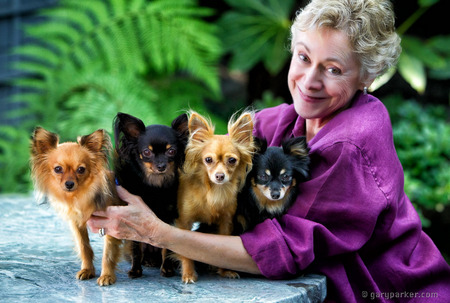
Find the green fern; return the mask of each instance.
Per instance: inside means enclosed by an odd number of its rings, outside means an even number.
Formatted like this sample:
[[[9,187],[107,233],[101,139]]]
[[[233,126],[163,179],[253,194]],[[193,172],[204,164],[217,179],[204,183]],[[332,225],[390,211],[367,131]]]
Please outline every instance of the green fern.
[[[27,28],[25,32],[40,42],[17,48],[15,52],[28,58],[19,62],[15,67],[31,74],[32,78],[20,79],[15,84],[31,88],[36,92],[15,96],[16,100],[30,104],[29,111],[37,115],[42,123],[63,130],[68,128],[58,125],[58,121],[64,121],[66,125],[73,119],[74,125],[80,126],[80,120],[70,118],[79,116],[76,111],[80,108],[91,108],[85,120],[98,121],[99,114],[104,115],[105,109],[109,114],[119,111],[138,112],[145,121],[147,118],[161,122],[168,122],[157,118],[161,113],[158,102],[171,102],[171,100],[159,100],[159,88],[153,86],[152,80],[173,76],[181,71],[196,86],[199,82],[204,84],[209,90],[202,90],[203,96],[217,97],[219,93],[219,82],[215,65],[220,55],[220,42],[214,35],[216,27],[201,20],[212,14],[211,10],[197,7],[193,0],[162,0],[149,2],[140,0],[81,1],[75,0],[62,0],[59,7],[45,11],[41,14],[48,18],[47,22]],[[109,111],[94,103],[103,101],[115,104]],[[93,123],[91,127],[104,126],[103,123]]]
[[[18,190],[14,182],[29,184],[28,178],[19,178],[28,168],[28,139],[33,127],[39,125],[59,133],[62,140],[74,140],[78,135],[89,133],[101,127],[111,131],[113,118],[120,111],[129,113],[138,117],[148,124],[158,123],[167,124],[184,110],[190,108],[205,110],[204,100],[219,100],[220,88],[217,64],[221,54],[221,44],[217,35],[217,26],[203,20],[214,13],[211,9],[199,7],[195,0],[91,0],[87,1],[71,0],[61,0],[57,7],[39,12],[46,21],[40,24],[26,27],[25,31],[34,42],[14,49],[14,53],[21,55],[22,60],[14,64],[14,68],[22,71],[29,75],[15,80],[13,84],[23,88],[22,93],[15,95],[9,102],[18,102],[27,106],[8,114],[22,119],[23,123],[17,130],[0,126],[0,173],[9,180],[4,180],[0,191]],[[25,152],[19,158],[14,158],[15,148]]]
[[[287,61],[289,56],[288,40],[291,21],[290,17],[293,11],[295,2],[294,0],[287,0],[283,1],[275,0],[225,0],[233,9],[224,15],[219,22],[221,30],[221,35],[224,45],[228,47],[227,51],[232,52],[232,58],[230,64],[230,68],[246,71],[250,69],[257,63],[262,61],[266,69],[273,75],[278,73]]]

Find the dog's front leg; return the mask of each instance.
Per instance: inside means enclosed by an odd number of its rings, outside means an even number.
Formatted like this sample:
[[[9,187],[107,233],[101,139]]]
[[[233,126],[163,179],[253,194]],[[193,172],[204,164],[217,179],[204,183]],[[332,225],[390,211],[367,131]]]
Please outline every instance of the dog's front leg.
[[[220,221],[219,228],[219,234],[224,235],[229,235],[232,233],[233,229],[232,216],[223,216],[223,219],[221,223]],[[238,273],[234,271],[226,269],[220,268],[217,271],[220,276],[233,279],[239,279],[240,277]]]
[[[195,283],[198,279],[198,275],[195,269],[195,266],[194,261],[190,259],[180,255],[176,255],[181,262],[182,276],[182,282],[186,283],[187,284]],[[175,225],[179,228],[189,230],[191,229],[193,224],[189,220],[184,218],[181,216],[175,221]]]
[[[106,235],[104,243],[104,248],[103,252],[101,276],[97,279],[97,283],[101,286],[105,286],[113,284],[116,282],[116,278],[115,271],[120,255],[120,249],[121,241],[113,237]]]
[[[128,272],[128,276],[133,279],[133,278],[137,278],[142,276],[143,269],[142,268],[142,262],[143,254],[141,244],[140,242],[132,241],[131,246],[131,261],[132,263],[130,271]]]
[[[162,263],[160,268],[160,272],[161,276],[167,277],[171,277],[174,276],[175,272],[174,267],[175,269],[175,264],[174,264],[172,259],[169,255],[173,253],[169,250],[165,248],[161,250]]]
[[[76,278],[82,280],[90,279],[95,277],[95,269],[93,263],[94,254],[92,249],[90,245],[88,233],[86,225],[80,226],[74,221],[71,221],[71,226],[72,232],[74,236],[77,247],[78,252],[81,260],[81,270],[76,273]]]

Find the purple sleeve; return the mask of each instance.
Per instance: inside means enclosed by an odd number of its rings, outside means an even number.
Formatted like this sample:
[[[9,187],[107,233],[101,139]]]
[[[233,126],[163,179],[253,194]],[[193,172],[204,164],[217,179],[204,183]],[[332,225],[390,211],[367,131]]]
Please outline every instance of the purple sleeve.
[[[317,151],[312,155],[313,173],[311,180],[300,185],[300,194],[292,208],[279,220],[267,220],[241,236],[245,248],[255,261],[263,275],[272,279],[288,278],[309,266],[316,259],[333,256],[358,250],[368,241],[374,230],[378,217],[383,210],[387,208],[387,201],[383,193],[378,186],[369,163],[365,158],[362,152],[353,144],[340,142],[333,145],[321,151]],[[315,156],[325,160],[315,161]]]
[[[257,113],[255,119],[255,124],[253,134],[258,137],[263,138],[267,140],[269,146],[275,145],[280,147],[282,139],[290,136],[290,132],[292,129],[292,127],[288,127],[293,124],[298,117],[298,115],[295,111],[295,108],[291,105],[290,105],[284,103],[278,106],[262,110]]]

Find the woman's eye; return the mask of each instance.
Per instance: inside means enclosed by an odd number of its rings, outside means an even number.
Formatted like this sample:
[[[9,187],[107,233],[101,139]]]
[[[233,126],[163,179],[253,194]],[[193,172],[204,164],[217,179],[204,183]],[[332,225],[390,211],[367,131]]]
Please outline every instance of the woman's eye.
[[[57,166],[54,168],[54,172],[58,174],[62,173],[63,172],[63,168],[61,166]]]
[[[77,170],[77,173],[80,174],[84,174],[86,170],[85,167],[80,166]]]
[[[300,61],[307,62],[309,61],[307,56],[301,53],[300,54],[299,52],[298,57],[300,60]]]
[[[331,74],[336,75],[340,75],[342,73],[340,69],[336,68],[332,67],[334,68],[328,68],[328,70]]]
[[[206,156],[205,161],[207,164],[211,164],[213,161],[211,157],[207,157]]]
[[[142,152],[142,154],[143,156],[148,158],[149,157],[153,154],[152,153],[149,149],[144,149]]]

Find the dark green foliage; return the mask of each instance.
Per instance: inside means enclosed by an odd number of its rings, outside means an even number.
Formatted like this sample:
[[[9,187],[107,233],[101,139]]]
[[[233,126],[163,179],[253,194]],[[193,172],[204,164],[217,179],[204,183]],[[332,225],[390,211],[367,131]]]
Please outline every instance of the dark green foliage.
[[[2,180],[0,191],[19,191],[28,183],[28,141],[32,130],[37,124],[60,134],[62,141],[75,140],[77,135],[90,133],[99,128],[104,128],[111,132],[112,121],[117,112],[122,111],[136,116],[149,124],[159,123],[168,124],[184,109],[205,110],[204,99],[219,100],[220,91],[217,64],[221,54],[221,43],[216,34],[216,26],[203,20],[213,14],[212,10],[198,6],[196,0],[159,0],[155,1],[135,0],[61,0],[59,6],[40,12],[46,21],[25,28],[26,33],[36,41],[13,50],[24,58],[15,64],[15,68],[26,72],[29,76],[14,80],[13,84],[24,88],[23,93],[16,95],[12,101],[25,105],[20,110],[8,113],[21,119],[20,129],[2,127],[0,137],[0,173]]]
[[[202,21],[203,17],[211,15],[211,10],[197,7],[194,0],[127,1],[123,0],[105,1],[99,0],[87,1],[63,0],[59,7],[41,13],[47,17],[47,22],[26,28],[26,32],[40,42],[20,47],[14,51],[30,59],[20,61],[15,67],[30,73],[32,77],[21,79],[15,84],[34,89],[34,93],[17,95],[16,100],[27,103],[29,111],[36,116],[38,122],[70,137],[81,129],[110,128],[111,121],[118,110],[135,114],[145,121],[157,123],[166,123],[176,114],[165,111],[170,100],[160,98],[172,96],[166,92],[176,86],[185,96],[184,100],[177,99],[177,105],[170,99],[171,107],[188,107],[189,102],[200,106],[199,100],[206,96],[213,97],[219,96],[219,84],[216,66],[220,53],[220,43],[215,34],[215,26]],[[170,81],[170,85],[161,84]]]
[[[290,54],[289,49],[289,31],[291,23],[291,15],[294,9],[295,1],[291,0],[280,1],[272,0],[225,0],[233,9],[225,14],[219,22],[221,30],[220,34],[224,43],[226,50],[232,53],[232,58],[230,64],[230,69],[237,69],[246,71],[253,67],[257,62],[263,62],[266,69],[272,74],[277,74],[288,60]]]
[[[394,140],[397,152],[405,173],[405,191],[418,210],[424,209],[441,211],[450,204],[450,126],[447,120],[449,116],[448,108],[441,106],[422,106],[411,100],[405,101],[395,96],[384,100],[388,107],[393,125]],[[428,226],[430,222],[425,219],[423,222],[424,226]]]

